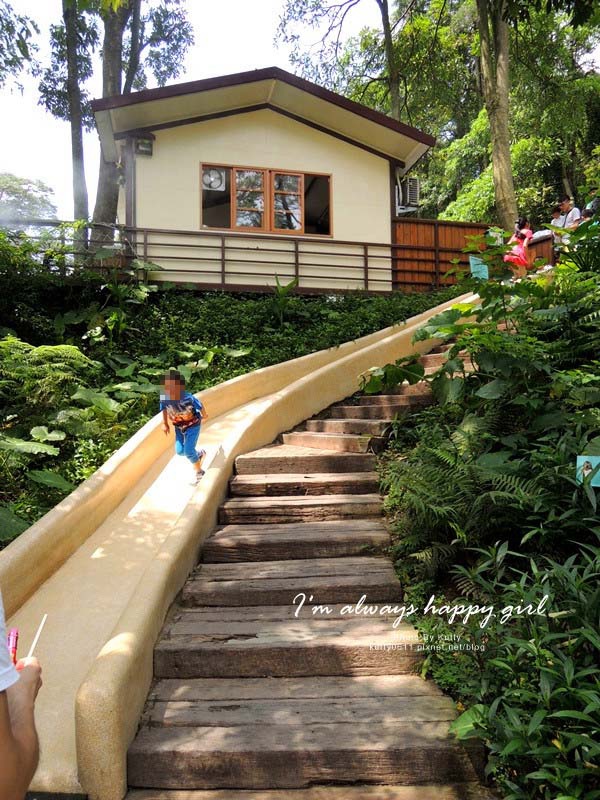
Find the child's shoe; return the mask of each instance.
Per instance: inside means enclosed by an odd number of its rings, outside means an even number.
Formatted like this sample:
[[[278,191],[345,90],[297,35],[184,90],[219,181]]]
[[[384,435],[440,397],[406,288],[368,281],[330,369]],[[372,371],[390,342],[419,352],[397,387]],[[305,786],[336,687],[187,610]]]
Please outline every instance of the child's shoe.
[[[201,469],[197,471],[195,476],[194,483],[196,485],[200,482],[202,478],[205,474],[205,470]]]

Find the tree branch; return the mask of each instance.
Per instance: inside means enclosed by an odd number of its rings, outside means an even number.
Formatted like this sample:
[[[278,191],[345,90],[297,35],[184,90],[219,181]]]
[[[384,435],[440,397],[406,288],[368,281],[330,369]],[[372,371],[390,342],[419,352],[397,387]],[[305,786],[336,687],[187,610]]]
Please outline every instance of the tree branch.
[[[133,5],[131,15],[130,46],[129,57],[123,87],[123,94],[130,94],[139,67],[141,50],[141,0],[133,0]]]

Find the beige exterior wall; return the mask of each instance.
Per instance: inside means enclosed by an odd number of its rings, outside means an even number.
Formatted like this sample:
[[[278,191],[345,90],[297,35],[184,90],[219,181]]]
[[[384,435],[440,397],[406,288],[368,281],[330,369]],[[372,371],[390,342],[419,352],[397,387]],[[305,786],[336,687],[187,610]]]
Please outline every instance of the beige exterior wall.
[[[385,159],[269,110],[253,112],[157,131],[152,157],[136,156],[137,227],[201,231],[200,163],[235,165],[331,174],[332,239],[324,242],[308,236],[299,249],[314,251],[300,258],[300,286],[364,289],[364,254],[362,248],[336,245],[338,240],[389,244],[391,240],[389,166]],[[216,283],[221,281],[220,239],[152,235],[149,241],[148,260],[156,262],[170,274],[154,273],[152,279]],[[294,274],[294,245],[285,234],[278,237],[279,244],[267,239],[256,254],[257,235],[234,234],[227,237],[227,257],[226,282],[232,284],[274,284],[274,274],[289,280]],[[369,288],[390,289],[391,262],[387,248],[374,249],[369,271]],[[283,251],[274,255],[261,251],[280,247]],[[195,245],[191,248],[176,247],[174,243]],[[234,250],[235,246],[248,247],[248,251]],[[264,262],[257,264],[247,263],[253,260]],[[274,260],[282,263],[269,265]]]

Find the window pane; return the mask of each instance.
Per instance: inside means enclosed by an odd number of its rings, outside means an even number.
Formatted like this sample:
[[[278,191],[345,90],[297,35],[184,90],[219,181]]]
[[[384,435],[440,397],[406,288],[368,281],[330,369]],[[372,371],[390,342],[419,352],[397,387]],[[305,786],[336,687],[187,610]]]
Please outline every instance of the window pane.
[[[236,226],[241,227],[262,228],[263,224],[263,216],[261,212],[257,211],[238,210],[236,217]]]
[[[328,176],[306,174],[304,182],[304,232],[310,234],[330,235],[331,231],[330,222],[330,180]]]
[[[264,210],[264,196],[262,192],[249,191],[243,192],[238,191],[236,196],[237,208]]]
[[[274,187],[275,191],[299,192],[300,188],[300,176],[295,175],[275,174],[274,179]]]
[[[263,175],[262,171],[250,170],[238,170],[236,173],[236,185],[237,189],[263,189]]]
[[[275,228],[279,230],[300,230],[302,226],[300,218],[292,213],[282,212],[275,212]]]
[[[202,224],[208,227],[231,228],[231,169],[223,167],[203,167],[202,174]]]
[[[290,212],[299,218],[301,215],[301,208],[300,197],[297,195],[275,195],[274,201],[275,203],[275,211]]]

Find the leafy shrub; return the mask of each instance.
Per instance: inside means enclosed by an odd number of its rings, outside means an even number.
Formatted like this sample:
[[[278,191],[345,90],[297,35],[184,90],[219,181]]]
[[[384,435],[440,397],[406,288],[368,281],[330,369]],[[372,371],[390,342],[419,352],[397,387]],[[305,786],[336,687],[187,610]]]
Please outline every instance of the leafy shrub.
[[[479,286],[480,306],[440,315],[416,334],[419,340],[437,336],[452,343],[447,363],[429,379],[440,404],[396,425],[396,435],[381,464],[386,506],[397,534],[394,550],[397,568],[411,600],[432,594],[459,603],[484,602],[497,608],[549,599],[543,614],[511,618],[504,625],[496,616],[484,630],[476,623],[451,626],[424,616],[417,625],[429,637],[460,633],[480,649],[461,652],[432,651],[423,667],[467,708],[455,724],[456,734],[481,738],[489,748],[488,770],[508,800],[592,800],[599,797],[600,682],[596,668],[600,658],[600,620],[598,492],[587,479],[577,481],[575,464],[577,455],[600,455],[600,230],[583,225],[551,277],[531,277],[518,283],[487,282]],[[473,371],[464,371],[467,357]]]

